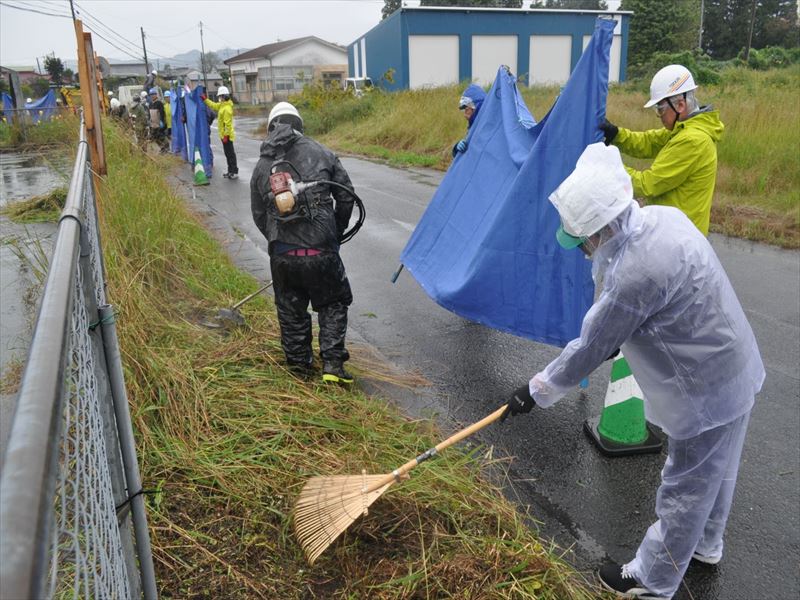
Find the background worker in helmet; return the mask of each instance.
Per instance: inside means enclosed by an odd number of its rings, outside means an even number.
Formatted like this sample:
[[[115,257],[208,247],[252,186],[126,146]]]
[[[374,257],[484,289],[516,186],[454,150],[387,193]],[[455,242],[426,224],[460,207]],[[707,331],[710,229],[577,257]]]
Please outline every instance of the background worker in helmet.
[[[712,200],[717,170],[717,152],[716,145],[721,138],[724,126],[719,117],[719,113],[710,106],[699,106],[695,95],[696,85],[690,71],[681,65],[670,65],[657,72],[651,83],[649,99],[644,108],[654,107],[664,127],[637,133],[605,121],[600,127],[604,134],[606,144],[612,143],[624,153],[635,158],[654,158],[651,168],[641,171],[626,167],[633,183],[634,195],[649,204],[658,204],[676,207],[683,211],[704,235],[708,235]]]
[[[165,121],[166,127],[165,134],[168,139],[171,137],[172,112],[171,105],[171,91],[168,90],[164,92],[164,103]]]
[[[152,70],[146,77],[145,81],[143,85],[143,91],[147,92],[150,89],[155,86],[156,82],[157,72],[156,70]]]
[[[349,223],[354,203],[353,197],[340,187],[322,184],[296,194],[294,211],[281,215],[270,185],[271,169],[290,174],[295,183],[327,180],[352,190],[350,179],[334,152],[303,134],[303,120],[294,106],[287,102],[280,102],[271,110],[268,120],[268,136],[261,146],[260,157],[251,179],[251,208],[254,222],[267,240],[283,350],[289,367],[305,377],[313,374],[312,331],[311,317],[307,310],[309,302],[318,315],[320,353],[323,363],[323,381],[348,384],[354,379],[342,366],[350,358],[345,346],[348,308],[352,301],[352,293],[339,252],[340,240]]]
[[[633,200],[632,187],[617,149],[598,143],[586,147],[573,172],[549,198],[560,214],[562,224],[555,237],[563,248],[579,248],[593,260],[593,278],[602,292],[583,320],[580,337],[570,342],[556,359],[510,396],[508,414],[528,413],[534,405],[550,407],[599,366],[620,345],[644,395],[646,417],[669,436],[668,454],[656,500],[657,522],[649,528],[630,563],[605,565],[599,572],[602,583],[621,597],[672,598],[691,560],[717,564],[723,555],[723,535],[730,508],[744,439],[755,396],[760,390],[766,376],[755,338],[727,276],[708,241],[679,209],[660,206],[639,207]]]
[[[463,111],[463,117],[468,121],[467,130],[469,131],[485,99],[486,95],[482,88],[475,84],[470,84],[464,91],[459,101],[459,110]],[[455,144],[452,149],[452,154],[454,158],[459,152],[467,152],[468,144],[465,137]]]
[[[150,91],[149,118],[149,122],[151,138],[158,144],[160,151],[164,152],[166,149],[166,114],[164,104],[160,99],[158,93],[158,88],[153,87]]]
[[[227,162],[227,172],[222,176],[226,178],[233,179],[238,178],[238,168],[236,155],[234,147],[234,142],[235,136],[233,118],[233,103],[230,97],[230,92],[226,86],[220,86],[217,90],[217,98],[220,102],[214,102],[210,100],[204,95],[202,97],[204,102],[209,108],[218,113],[218,130]]]
[[[146,152],[147,148],[148,116],[147,108],[145,107],[141,96],[135,96],[133,99],[133,105],[130,112],[130,117],[137,143],[142,151]]]

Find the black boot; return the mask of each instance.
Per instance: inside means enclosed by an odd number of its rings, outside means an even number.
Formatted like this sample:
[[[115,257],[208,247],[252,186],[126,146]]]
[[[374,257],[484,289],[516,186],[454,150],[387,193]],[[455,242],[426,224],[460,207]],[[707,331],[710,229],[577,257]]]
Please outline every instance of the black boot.
[[[307,380],[312,379],[315,373],[313,362],[287,362],[289,371],[296,376],[302,379]]]
[[[351,384],[354,380],[352,375],[344,369],[342,361],[335,362],[333,361],[325,361],[323,364],[323,370],[322,381],[328,383],[332,383]]]

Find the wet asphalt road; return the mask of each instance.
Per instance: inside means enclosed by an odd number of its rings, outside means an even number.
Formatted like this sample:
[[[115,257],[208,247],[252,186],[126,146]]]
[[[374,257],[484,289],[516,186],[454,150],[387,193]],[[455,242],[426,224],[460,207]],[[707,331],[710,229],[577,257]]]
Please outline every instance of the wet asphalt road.
[[[412,397],[400,393],[396,399],[415,415],[437,414],[446,429],[480,419],[498,406],[505,394],[523,383],[556,356],[559,350],[476,325],[443,309],[430,300],[407,271],[393,285],[390,280],[403,247],[441,179],[442,173],[424,170],[402,170],[348,157],[341,159],[367,209],[367,222],[359,234],[341,250],[355,296],[350,312],[351,339],[364,340],[400,369],[422,373],[432,384]],[[691,564],[676,599],[751,600],[763,598],[800,598],[800,292],[800,254],[712,235],[712,243],[726,269],[756,333],[767,371],[767,379],[754,409],[739,476],[738,489],[728,526],[724,559],[716,568]],[[476,437],[479,442],[494,446],[495,454],[514,456],[504,482],[507,493],[535,517],[543,534],[572,549],[571,562],[587,573],[607,560],[630,561],[647,526],[654,520],[655,494],[665,454],[609,459],[599,454],[581,431],[584,420],[601,412],[610,369],[606,364],[592,375],[587,390],[573,392],[555,406],[493,426]],[[240,180],[223,180],[224,156],[218,140],[214,138],[216,174],[210,186],[196,189],[197,198],[263,252],[267,248],[249,213],[249,178],[258,157],[258,141],[242,134],[253,120],[237,119]],[[249,261],[240,256],[237,262],[261,278],[268,277],[261,252],[251,250]]]

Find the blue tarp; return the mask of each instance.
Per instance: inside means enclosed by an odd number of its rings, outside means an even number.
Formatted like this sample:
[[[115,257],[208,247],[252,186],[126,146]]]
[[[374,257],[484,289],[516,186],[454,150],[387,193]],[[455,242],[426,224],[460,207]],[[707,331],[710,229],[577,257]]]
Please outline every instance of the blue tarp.
[[[188,160],[186,125],[183,121],[184,113],[183,103],[180,100],[180,95],[184,90],[175,88],[171,90],[170,99],[172,115],[171,149],[172,153],[180,155],[184,160]]]
[[[29,103],[25,103],[25,108],[29,110],[33,123],[37,123],[40,121],[46,121],[51,119],[55,113],[56,109],[56,95],[55,90],[50,89],[45,96]]]
[[[202,85],[191,91],[187,90],[184,96],[187,121],[187,133],[189,154],[188,158],[189,162],[194,163],[194,149],[199,148],[206,176],[210,178],[212,175],[213,155],[210,143],[210,129],[206,115],[206,107],[201,98],[203,91]]]
[[[12,97],[8,93],[2,92],[2,104],[3,118],[9,123],[13,122],[14,112],[14,103]]]
[[[579,335],[581,320],[593,301],[594,288],[591,278],[591,265],[579,251],[565,251],[556,243],[555,232],[559,224],[558,214],[547,198],[573,169],[584,147],[603,138],[597,124],[604,118],[608,84],[609,54],[615,22],[598,18],[594,34],[565,87],[548,114],[536,125],[516,88],[514,77],[501,67],[479,115],[468,134],[468,151],[456,157],[401,255],[401,261],[430,296],[443,307],[473,321],[537,341],[562,346]]]

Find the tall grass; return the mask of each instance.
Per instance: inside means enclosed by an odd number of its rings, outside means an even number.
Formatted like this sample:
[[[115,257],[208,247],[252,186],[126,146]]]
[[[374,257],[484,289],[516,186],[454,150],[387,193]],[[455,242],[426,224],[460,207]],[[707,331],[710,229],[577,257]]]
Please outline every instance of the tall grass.
[[[99,191],[110,298],[117,306],[120,339],[145,488],[159,490],[147,499],[161,597],[184,598],[508,598],[581,599],[598,596],[583,579],[559,559],[555,549],[540,542],[525,521],[480,474],[481,452],[455,448],[383,497],[310,569],[292,535],[289,516],[294,498],[309,475],[388,471],[433,444],[440,435],[428,421],[408,421],[384,401],[355,390],[331,388],[296,379],[283,366],[274,307],[269,299],[257,298],[243,309],[248,326],[221,334],[197,326],[202,317],[256,289],[253,279],[237,270],[166,182],[173,161],[146,157],[113,125],[106,129],[109,173]],[[368,376],[372,367],[356,359],[356,372]]]
[[[719,110],[726,129],[718,148],[719,166],[712,218],[712,230],[789,247],[800,247],[800,81],[800,64],[785,68],[759,72],[744,68],[729,68],[719,73],[719,83],[701,87],[698,94],[703,103],[713,103]],[[466,123],[455,106],[463,86],[452,86],[427,90],[407,91],[390,94],[373,93],[361,99],[363,110],[356,115],[344,111],[339,121],[317,129],[314,105],[306,106],[303,114],[310,126],[309,134],[322,134],[322,141],[340,150],[388,159],[395,164],[426,165],[445,170],[451,164],[451,146],[465,135]],[[636,130],[660,127],[660,123],[651,110],[642,108],[647,96],[647,83],[638,81],[611,87],[608,99],[608,118],[617,124]],[[558,95],[558,87],[522,88],[522,95],[535,118],[542,119]],[[650,162],[625,158],[635,168],[646,168]],[[336,112],[330,107],[325,107],[329,114]]]

